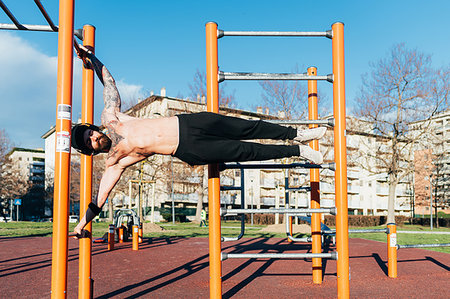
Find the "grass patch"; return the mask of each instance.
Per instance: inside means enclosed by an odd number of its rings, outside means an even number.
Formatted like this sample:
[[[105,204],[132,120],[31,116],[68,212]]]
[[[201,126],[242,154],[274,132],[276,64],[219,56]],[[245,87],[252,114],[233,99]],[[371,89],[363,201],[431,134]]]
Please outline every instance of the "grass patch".
[[[42,236],[49,237],[52,235],[53,223],[47,222],[10,222],[8,223],[0,223],[0,237],[7,237]],[[427,227],[415,225],[405,225],[398,228],[397,242],[402,245],[409,244],[450,243],[450,235],[428,234],[421,234],[421,232],[427,232],[431,230]],[[144,237],[162,238],[177,237],[208,237],[209,231],[208,227],[199,227],[199,225],[194,223],[157,223],[166,231],[149,233],[144,234]],[[244,238],[269,238],[273,237],[286,238],[286,233],[262,232],[261,229],[266,227],[266,225],[246,225]],[[222,236],[231,237],[237,237],[240,232],[240,221],[228,221],[221,223],[222,229]],[[349,238],[359,238],[384,242],[387,242],[386,234],[382,233],[352,233]],[[93,238],[98,238],[103,236],[107,231],[110,223],[106,222],[93,223]],[[441,248],[429,248],[428,250],[450,253],[450,247],[443,247]],[[432,230],[438,232],[442,231],[446,232],[450,232],[450,228],[436,228]],[[401,234],[402,229],[404,231],[417,231],[417,234]],[[69,223],[69,232],[71,232],[76,225],[75,223]],[[350,227],[350,229],[367,229],[370,227]],[[369,228],[384,228],[383,225]],[[306,235],[297,235],[294,237],[302,237]]]
[[[0,237],[36,237],[40,236],[45,237],[51,237],[53,229],[53,223],[49,222],[33,222],[22,221],[16,222],[0,223]],[[96,238],[101,237],[108,229],[108,223],[101,222],[99,223],[93,223],[93,237]],[[69,223],[69,232],[72,232],[77,224],[75,223]]]
[[[446,243],[450,243],[450,235],[428,234],[423,234],[420,232],[431,232],[430,228],[416,225],[405,225],[397,228],[397,243],[401,245],[412,244],[423,244]],[[380,241],[386,243],[387,243],[387,237],[385,233],[351,233],[349,238],[360,238],[370,240]],[[440,247],[436,248],[422,248],[424,249],[447,253],[450,253],[450,247]],[[450,228],[434,228],[432,232],[450,232]],[[417,231],[417,234],[410,234],[402,233],[402,231]],[[350,229],[368,229],[368,227],[350,227]],[[372,228],[386,228],[383,226],[378,226],[376,227],[369,227]]]

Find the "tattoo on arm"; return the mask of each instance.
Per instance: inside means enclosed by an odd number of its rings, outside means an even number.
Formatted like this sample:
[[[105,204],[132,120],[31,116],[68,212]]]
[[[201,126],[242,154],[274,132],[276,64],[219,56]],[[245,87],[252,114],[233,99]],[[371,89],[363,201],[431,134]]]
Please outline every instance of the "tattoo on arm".
[[[119,112],[121,108],[121,100],[120,95],[116,86],[114,78],[113,78],[108,70],[105,66],[103,66],[103,70],[102,75],[103,73],[104,88],[103,95],[105,107],[104,109],[107,110],[117,108]]]

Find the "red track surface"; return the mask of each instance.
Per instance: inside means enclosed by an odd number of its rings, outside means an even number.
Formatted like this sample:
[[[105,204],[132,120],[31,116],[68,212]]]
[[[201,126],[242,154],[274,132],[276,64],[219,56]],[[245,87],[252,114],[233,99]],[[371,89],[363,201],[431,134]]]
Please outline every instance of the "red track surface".
[[[108,252],[105,244],[93,244],[93,277],[95,281],[94,298],[209,298],[208,238],[173,238],[144,240],[139,251],[131,251],[131,243],[116,244],[116,250]],[[398,279],[391,279],[386,276],[386,243],[350,238],[351,298],[450,298],[450,254],[441,253],[419,249],[403,249],[398,252]],[[336,261],[326,261],[323,285],[313,285],[311,274],[311,262],[302,260],[256,260],[235,259],[223,261],[223,298],[337,298],[336,275]],[[51,253],[51,237],[28,237],[26,238],[0,238],[0,298],[50,298]],[[280,238],[264,239],[259,238],[223,243],[223,250],[227,252],[307,252],[308,245],[290,244]],[[78,298],[78,245],[76,240],[69,239],[69,250],[68,298]]]

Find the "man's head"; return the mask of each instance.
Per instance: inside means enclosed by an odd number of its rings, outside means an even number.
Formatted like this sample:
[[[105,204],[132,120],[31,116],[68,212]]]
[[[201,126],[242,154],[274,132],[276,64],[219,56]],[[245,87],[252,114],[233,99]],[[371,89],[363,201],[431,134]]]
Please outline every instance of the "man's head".
[[[111,140],[104,134],[100,130],[97,126],[89,124],[78,124],[72,127],[72,132],[71,145],[81,153],[88,155],[97,154],[103,152],[108,152],[111,146]]]

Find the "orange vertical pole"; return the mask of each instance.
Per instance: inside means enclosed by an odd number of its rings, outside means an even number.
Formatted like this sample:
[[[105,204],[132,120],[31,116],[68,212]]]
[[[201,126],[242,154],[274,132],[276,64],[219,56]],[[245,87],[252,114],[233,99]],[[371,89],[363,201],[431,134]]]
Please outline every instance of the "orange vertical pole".
[[[109,226],[108,233],[108,251],[110,251],[114,250],[115,234],[115,229],[114,225],[110,224]]]
[[[321,213],[313,213],[311,216],[312,251],[312,253],[322,253],[321,223]],[[318,109],[317,86],[317,80],[308,80],[308,96],[309,118],[311,120],[318,120]],[[319,174],[319,169],[310,169],[310,185],[311,189],[310,193],[311,199],[311,208],[316,209],[320,208],[320,191],[319,187],[320,183]],[[322,258],[313,258],[312,261],[313,284],[322,284]],[[311,67],[307,69],[307,74],[311,76],[317,76],[317,67]],[[314,140],[309,143],[314,150],[319,150],[319,140]],[[319,127],[312,123],[308,128],[314,128]]]
[[[336,166],[335,175],[335,202],[337,211],[336,220],[336,248],[338,252],[337,269],[338,298],[349,298],[349,262],[348,239],[348,212],[347,189],[347,165],[346,142],[346,123],[345,100],[345,77],[344,54],[344,24],[339,22],[332,25],[332,31],[333,35],[332,40],[333,74],[334,75],[333,88],[333,105],[335,122],[334,133],[334,154]]]
[[[208,164],[208,194],[209,198],[208,202],[209,212],[209,254],[210,276],[210,299],[222,298],[221,263],[221,234],[220,211],[220,176],[218,164]],[[213,22],[206,23],[206,45],[207,101],[207,110],[210,112],[219,113],[219,104],[218,100],[219,96],[218,75],[218,58],[217,35],[217,24]]]
[[[387,235],[388,257],[388,276],[392,278],[397,278],[397,243],[396,224],[394,223],[388,223],[387,226],[389,230],[389,234]]]
[[[136,251],[139,250],[139,226],[137,225],[133,225],[132,228],[132,250]]]
[[[119,239],[118,243],[123,243],[124,241],[124,227],[122,226],[118,228],[118,238],[119,236],[118,240]]]
[[[91,298],[91,286],[93,280],[91,276],[91,254],[92,250],[91,245],[92,240],[91,237],[87,238],[80,238],[79,243],[79,298]],[[92,200],[92,177],[93,157],[81,154],[80,185],[80,215],[84,215],[87,209],[89,204]],[[88,123],[93,124],[94,102],[94,71],[83,67],[82,74],[82,123]],[[94,51],[95,45],[95,27],[90,25],[83,26],[83,44],[92,51]],[[85,226],[85,230],[92,232],[92,221]]]
[[[53,228],[52,251],[52,263],[51,298],[66,298],[67,294],[67,273],[68,251],[68,214],[69,192],[70,166],[70,153],[71,149],[70,144],[72,97],[73,59],[74,4],[73,0],[60,1],[59,14],[58,55],[57,83],[56,122],[55,164],[54,185]]]
[[[142,223],[139,227],[139,243],[142,243],[143,239],[143,232]]]

